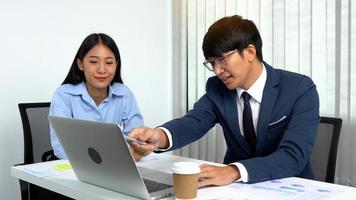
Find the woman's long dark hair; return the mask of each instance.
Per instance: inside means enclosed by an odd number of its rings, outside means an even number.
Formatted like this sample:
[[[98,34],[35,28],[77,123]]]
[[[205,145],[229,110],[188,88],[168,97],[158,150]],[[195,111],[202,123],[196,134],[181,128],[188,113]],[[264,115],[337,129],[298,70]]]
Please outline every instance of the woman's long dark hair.
[[[121,76],[121,60],[119,50],[114,40],[109,36],[105,34],[101,33],[95,33],[86,37],[79,48],[77,53],[72,63],[70,70],[62,84],[78,84],[85,80],[84,72],[80,70],[77,64],[77,59],[83,60],[85,56],[92,48],[98,44],[101,44],[109,48],[113,53],[115,57],[117,64],[117,66],[115,74],[113,79],[111,82],[112,85],[114,82],[123,83]]]

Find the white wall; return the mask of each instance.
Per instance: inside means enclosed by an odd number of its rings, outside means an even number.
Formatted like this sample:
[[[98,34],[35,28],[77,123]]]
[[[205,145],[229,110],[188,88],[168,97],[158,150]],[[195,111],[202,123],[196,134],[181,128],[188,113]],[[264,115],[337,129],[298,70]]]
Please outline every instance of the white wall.
[[[0,68],[1,72],[0,87],[0,199],[20,199],[18,180],[10,176],[10,166],[23,161],[23,142],[21,121],[17,106],[18,102],[32,102],[49,101],[54,90],[58,87],[65,77],[76,52],[84,37],[93,32],[104,32],[113,37],[117,43],[121,52],[123,76],[124,83],[131,88],[137,99],[147,125],[156,126],[172,117],[172,87],[171,12],[171,1],[163,0],[106,0],[100,1],[78,0],[47,1],[31,0],[14,0],[10,1],[0,0]]]

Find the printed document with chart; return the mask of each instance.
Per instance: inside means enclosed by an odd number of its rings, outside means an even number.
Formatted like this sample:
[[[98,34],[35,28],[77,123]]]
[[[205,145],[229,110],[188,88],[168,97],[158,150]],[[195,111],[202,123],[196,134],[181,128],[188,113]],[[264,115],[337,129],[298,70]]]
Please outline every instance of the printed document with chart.
[[[205,189],[198,190],[198,199],[211,200],[221,199],[226,200],[293,200],[303,199],[314,200],[318,200],[326,198],[331,199],[331,197],[344,191],[330,186],[319,186],[316,184],[311,184],[311,183],[299,178],[291,177],[292,178],[287,178],[275,180],[252,184],[236,183],[231,184],[227,186],[218,187],[214,188],[209,188],[209,190],[203,191]]]

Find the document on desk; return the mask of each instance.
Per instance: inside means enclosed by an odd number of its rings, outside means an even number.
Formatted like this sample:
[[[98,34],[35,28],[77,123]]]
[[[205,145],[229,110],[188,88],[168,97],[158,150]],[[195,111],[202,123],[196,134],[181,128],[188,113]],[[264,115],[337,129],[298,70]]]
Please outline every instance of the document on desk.
[[[198,190],[198,199],[211,200],[219,199],[230,200],[234,199],[253,200],[291,200],[306,199],[311,200],[328,199],[332,199],[333,196],[343,191],[339,189],[326,185],[319,186],[316,184],[312,184],[297,178],[284,178],[286,179],[281,179],[252,184],[234,183],[230,185],[222,187],[217,187],[216,189],[210,188],[206,191],[200,191],[200,196]]]
[[[136,162],[136,165],[140,167],[149,168],[166,173],[172,174],[172,170],[171,169],[173,165],[174,162],[183,161],[189,161],[193,162],[200,163],[201,161],[189,158],[182,157],[176,156],[170,154],[162,153],[157,154],[155,153],[151,153],[151,154],[147,156],[142,158],[140,161]]]
[[[266,200],[266,199],[263,195],[263,197],[256,195],[255,194],[241,191],[242,188],[248,186],[247,184],[231,184],[233,185],[221,186],[215,186],[202,188],[198,189],[197,200]],[[234,185],[233,187],[231,186]]]
[[[37,176],[38,177],[46,177],[74,171],[73,170],[68,160],[59,160],[57,161],[53,161],[34,164],[30,164],[23,167],[23,169]]]

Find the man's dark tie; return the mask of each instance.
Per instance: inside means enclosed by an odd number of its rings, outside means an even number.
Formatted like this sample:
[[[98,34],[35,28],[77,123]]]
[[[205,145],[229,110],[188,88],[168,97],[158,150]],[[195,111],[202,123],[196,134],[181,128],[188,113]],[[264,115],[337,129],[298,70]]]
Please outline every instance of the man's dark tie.
[[[251,96],[246,92],[244,92],[243,91],[242,96],[244,100],[243,119],[243,129],[245,138],[251,147],[254,152],[255,152],[256,148],[256,135],[254,129],[252,115],[251,107],[249,101]]]

